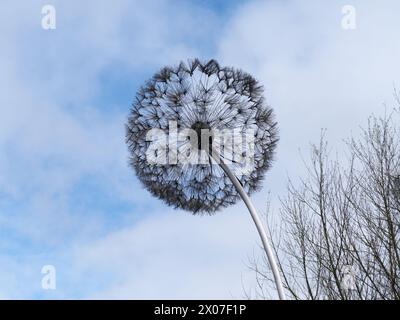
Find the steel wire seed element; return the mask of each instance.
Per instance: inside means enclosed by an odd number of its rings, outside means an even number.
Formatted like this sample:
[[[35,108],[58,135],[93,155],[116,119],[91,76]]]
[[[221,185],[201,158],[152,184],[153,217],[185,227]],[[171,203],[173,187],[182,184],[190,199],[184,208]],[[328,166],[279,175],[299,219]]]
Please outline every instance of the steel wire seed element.
[[[126,139],[130,152],[130,163],[143,185],[155,196],[163,200],[169,205],[196,213],[212,213],[221,208],[235,203],[240,198],[237,190],[220,166],[213,160],[207,149],[201,147],[202,131],[216,131],[231,135],[230,143],[225,144],[211,134],[208,147],[225,151],[221,153],[221,158],[236,175],[245,191],[250,194],[258,190],[265,173],[271,164],[277,142],[277,128],[272,109],[265,103],[262,86],[249,74],[240,70],[228,67],[221,67],[214,59],[204,64],[196,59],[187,63],[181,62],[177,67],[165,67],[157,73],[138,91],[129,116],[126,132]],[[171,129],[170,123],[175,123],[178,131],[184,129],[193,129],[197,134],[199,158],[208,158],[208,162],[181,163],[175,159],[194,146],[189,139],[177,142]],[[156,129],[169,132],[170,144],[165,146],[164,150],[156,149],[153,157],[167,161],[161,165],[158,161],[149,162],[149,146],[154,141],[149,141],[149,131]],[[246,141],[245,136],[252,138],[252,148]],[[159,136],[152,139],[163,140]],[[197,156],[196,151],[190,154]]]

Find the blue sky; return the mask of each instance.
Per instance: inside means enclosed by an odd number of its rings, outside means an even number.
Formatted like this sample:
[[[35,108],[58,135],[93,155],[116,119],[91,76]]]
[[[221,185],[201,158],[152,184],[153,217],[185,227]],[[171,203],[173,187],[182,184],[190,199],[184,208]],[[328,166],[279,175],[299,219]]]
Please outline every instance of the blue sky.
[[[247,266],[250,256],[259,254],[257,235],[249,217],[241,204],[226,209],[212,217],[193,217],[186,213],[169,208],[143,190],[127,164],[128,155],[124,141],[124,123],[137,87],[162,66],[193,57],[218,59],[221,64],[240,67],[254,74],[266,87],[267,100],[276,111],[281,133],[276,163],[267,177],[263,190],[253,197],[256,205],[263,212],[269,190],[274,204],[285,188],[286,177],[301,174],[302,163],[299,148],[306,153],[310,142],[316,142],[321,128],[326,128],[333,146],[339,146],[342,140],[364,123],[369,114],[383,112],[383,103],[392,104],[393,85],[399,83],[399,4],[395,1],[332,1],[328,4],[317,1],[157,1],[19,1],[2,1],[0,8],[0,111],[0,298],[241,298],[244,294],[243,287],[250,290],[255,286],[254,276]],[[44,4],[53,4],[57,13],[57,29],[45,31],[41,27],[41,9]],[[57,271],[57,290],[41,289],[41,266],[53,264]],[[354,5],[357,15],[357,29],[345,31],[341,26],[342,7],[347,4]]]

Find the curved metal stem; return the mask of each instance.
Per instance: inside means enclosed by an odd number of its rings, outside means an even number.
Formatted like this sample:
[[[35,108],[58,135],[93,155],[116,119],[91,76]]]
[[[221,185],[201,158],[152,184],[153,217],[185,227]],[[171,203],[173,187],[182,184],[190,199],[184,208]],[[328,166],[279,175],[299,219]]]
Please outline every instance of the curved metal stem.
[[[242,199],[245,203],[256,226],[258,232],[262,241],[262,243],[272,270],[275,282],[279,297],[282,300],[286,300],[286,299],[281,279],[279,271],[272,249],[270,245],[265,231],[260,218],[248,195],[247,195],[239,181],[222,159],[218,159],[217,164],[218,162],[220,166],[227,175],[232,182],[236,188]]]

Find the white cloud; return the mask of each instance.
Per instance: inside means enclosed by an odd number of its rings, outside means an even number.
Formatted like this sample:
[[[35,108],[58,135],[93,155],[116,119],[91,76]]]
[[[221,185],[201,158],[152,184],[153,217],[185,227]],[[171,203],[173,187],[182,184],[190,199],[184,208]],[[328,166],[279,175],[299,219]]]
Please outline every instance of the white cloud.
[[[81,286],[85,285],[84,275],[89,271],[95,279],[111,277],[114,281],[98,292],[92,292],[88,297],[92,298],[153,299],[170,299],[242,298],[242,276],[247,287],[252,278],[245,266],[247,253],[250,255],[256,239],[255,230],[249,215],[240,206],[240,211],[236,209],[213,216],[191,216],[183,212],[170,211],[167,213],[155,214],[131,227],[113,233],[104,238],[89,244],[77,247],[73,256],[77,263],[74,267]]]
[[[400,85],[398,71],[400,67],[400,44],[397,40],[400,23],[397,16],[400,6],[397,1],[352,1],[352,5],[356,8],[357,26],[356,30],[346,31],[341,28],[342,6],[349,3],[341,1],[331,1],[327,3],[319,1],[299,1],[286,2],[268,1],[256,1],[242,7],[227,25],[219,46],[218,58],[225,64],[239,66],[255,74],[265,84],[267,100],[275,110],[281,134],[276,163],[272,169],[270,183],[272,191],[282,192],[285,183],[286,173],[293,175],[301,174],[302,162],[297,149],[301,148],[307,154],[309,143],[318,141],[321,128],[328,128],[328,137],[333,146],[337,147],[353,132],[357,134],[359,126],[365,123],[369,114],[373,112],[381,113],[385,110],[382,105],[384,101],[392,103],[393,83]]]

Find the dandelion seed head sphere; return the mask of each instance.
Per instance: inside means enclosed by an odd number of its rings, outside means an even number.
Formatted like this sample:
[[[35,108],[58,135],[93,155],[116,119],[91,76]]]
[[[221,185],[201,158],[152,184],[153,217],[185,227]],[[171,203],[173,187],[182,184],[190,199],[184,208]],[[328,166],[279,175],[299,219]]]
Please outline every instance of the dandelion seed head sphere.
[[[234,143],[224,143],[209,135],[209,148],[224,149],[222,158],[234,172],[242,172],[237,176],[245,191],[249,194],[259,189],[262,180],[272,161],[277,141],[277,128],[272,109],[265,103],[262,86],[249,74],[240,70],[228,67],[222,67],[214,60],[204,63],[196,59],[186,63],[182,62],[174,67],[164,67],[140,88],[133,103],[126,127],[126,140],[130,154],[130,163],[143,185],[155,196],[163,200],[169,205],[195,213],[204,213],[211,214],[223,207],[233,204],[240,198],[234,186],[221,168],[216,164],[207,151],[199,144],[204,130],[227,132],[233,132],[233,141],[239,140],[236,146],[243,144],[239,155]],[[176,158],[176,154],[186,154],[190,148],[198,149],[191,153],[208,157],[208,163],[183,163],[171,161],[163,165],[149,162],[148,152],[151,141],[148,141],[148,132],[153,129],[169,132],[171,123],[175,123],[178,131],[187,128],[192,129],[197,135],[198,140],[195,144],[189,139],[178,141],[173,145],[169,144],[164,151],[166,157]],[[252,132],[254,145],[247,159],[251,159],[252,165],[250,170],[243,171],[241,159],[246,156],[246,138],[239,139],[247,132]]]

